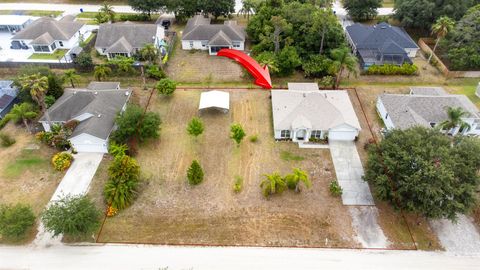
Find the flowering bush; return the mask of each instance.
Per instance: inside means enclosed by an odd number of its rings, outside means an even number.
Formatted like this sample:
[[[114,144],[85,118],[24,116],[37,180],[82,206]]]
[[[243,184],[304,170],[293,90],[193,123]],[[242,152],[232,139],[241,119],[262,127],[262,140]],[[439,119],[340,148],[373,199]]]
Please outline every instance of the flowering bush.
[[[74,159],[72,155],[66,152],[60,152],[56,154],[55,154],[52,159],[51,161],[53,166],[54,166],[55,170],[59,171],[63,171],[69,168],[73,159]]]

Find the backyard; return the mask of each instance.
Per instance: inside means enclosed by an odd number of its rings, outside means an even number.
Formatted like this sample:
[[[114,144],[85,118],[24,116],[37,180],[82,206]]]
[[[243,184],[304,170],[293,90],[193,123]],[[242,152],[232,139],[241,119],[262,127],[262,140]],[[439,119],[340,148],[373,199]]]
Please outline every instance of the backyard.
[[[275,142],[272,137],[271,116],[271,106],[268,92],[259,90],[231,91],[231,111],[226,114],[215,111],[202,112],[201,117],[205,124],[205,132],[196,140],[187,135],[185,128],[188,122],[197,112],[200,91],[177,91],[172,98],[154,97],[150,110],[159,112],[163,120],[161,138],[141,146],[137,157],[145,179],[138,197],[133,205],[112,218],[108,218],[98,239],[101,242],[134,242],[172,244],[248,245],[259,246],[317,246],[321,247],[336,246],[359,247],[354,239],[350,216],[346,208],[342,206],[341,200],[329,194],[328,185],[335,175],[329,151],[325,149],[299,149],[295,143]],[[288,174],[294,166],[308,171],[314,186],[308,190],[303,187],[300,195],[290,191],[274,196],[268,200],[262,197],[259,186],[263,174],[277,173]],[[107,177],[108,158],[98,170],[89,193],[103,208],[102,189]],[[205,181],[198,186],[190,187],[186,180],[186,170],[193,159],[198,159],[205,170]],[[229,125],[234,122],[242,124],[248,135],[258,134],[258,141],[254,143],[245,138],[238,149],[229,137]],[[237,194],[232,191],[236,176],[243,178],[243,190]],[[137,90],[134,99],[142,105],[146,99],[146,92]]]
[[[8,148],[0,147],[0,202],[12,204],[20,203],[29,204],[33,209],[35,215],[39,215],[51,197],[62,177],[63,173],[56,172],[50,164],[50,160],[55,151],[45,146],[36,143],[35,138],[26,132],[23,127],[14,125],[11,123],[1,130],[2,133],[8,134],[16,139],[16,143]],[[36,233],[36,226],[34,226],[21,243],[30,242],[34,237]],[[0,243],[3,242],[0,236]]]
[[[50,54],[51,53],[33,53],[29,58],[29,59],[42,60],[58,60],[65,56],[66,52],[68,52],[68,50],[62,49],[56,49],[54,53]]]

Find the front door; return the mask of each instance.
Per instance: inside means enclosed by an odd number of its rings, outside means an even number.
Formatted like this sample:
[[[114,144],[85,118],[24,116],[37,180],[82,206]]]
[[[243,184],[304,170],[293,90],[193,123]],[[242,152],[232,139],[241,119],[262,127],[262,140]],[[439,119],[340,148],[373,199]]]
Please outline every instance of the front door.
[[[306,130],[304,129],[299,129],[298,131],[297,129],[296,135],[296,139],[300,141],[301,141],[305,140],[306,132]]]

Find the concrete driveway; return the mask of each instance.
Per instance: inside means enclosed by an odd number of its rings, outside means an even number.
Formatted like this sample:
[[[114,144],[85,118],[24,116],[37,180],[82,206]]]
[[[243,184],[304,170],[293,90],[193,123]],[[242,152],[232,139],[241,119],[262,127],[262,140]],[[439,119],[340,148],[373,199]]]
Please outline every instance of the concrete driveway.
[[[73,156],[75,159],[58,186],[49,203],[53,202],[66,195],[79,195],[84,194],[87,192],[94,175],[103,157],[103,153],[79,153]],[[57,244],[61,244],[61,236],[53,238],[51,233],[45,231],[42,223],[40,223],[37,235],[33,243],[35,246],[49,246]]]
[[[470,218],[460,213],[456,222],[453,222],[445,219],[433,220],[430,221],[430,225],[435,232],[445,250],[457,254],[468,255],[475,254],[480,255],[480,234]]]
[[[364,171],[354,142],[344,141],[329,141],[329,146],[338,181],[343,190],[342,201],[344,205],[362,205],[364,206],[375,205],[368,185],[362,178],[364,174]]]

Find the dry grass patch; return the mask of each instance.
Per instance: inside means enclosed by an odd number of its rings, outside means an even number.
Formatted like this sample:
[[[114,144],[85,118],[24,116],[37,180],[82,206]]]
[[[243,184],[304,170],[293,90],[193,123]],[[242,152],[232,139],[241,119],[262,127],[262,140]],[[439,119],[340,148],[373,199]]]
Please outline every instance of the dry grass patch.
[[[15,136],[16,143],[7,148],[0,147],[0,203],[14,204],[19,203],[29,204],[33,209],[34,213],[38,216],[50,199],[58,184],[63,177],[63,173],[56,172],[50,164],[50,159],[56,151],[40,144],[40,149],[36,150],[25,150],[26,147],[35,142],[35,138],[26,132],[23,127],[14,125],[10,123],[1,131]],[[36,230],[32,229],[22,243],[25,243],[33,240]]]
[[[271,121],[271,102],[267,91],[231,91],[231,110],[228,114],[212,111],[205,112],[200,115],[205,125],[205,132],[196,139],[187,135],[186,127],[191,118],[198,115],[197,108],[201,91],[177,91],[172,98],[155,97],[151,109],[160,113],[163,121],[161,139],[141,145],[137,158],[147,180],[143,183],[141,192],[135,203],[115,217],[108,219],[98,240],[109,242],[144,242],[170,244],[250,245],[259,246],[358,246],[353,237],[350,217],[340,199],[331,197],[328,191],[328,185],[335,175],[329,151],[324,149],[299,149],[297,144],[273,141]],[[290,191],[266,200],[261,194],[259,186],[263,174],[279,171],[282,175],[290,172],[293,167],[300,167],[310,174],[314,186],[309,190],[303,189],[300,195]],[[245,139],[238,148],[229,137],[230,123],[241,123],[248,135],[258,134],[258,142],[252,143]],[[205,172],[205,179],[200,185],[192,187],[187,184],[186,170],[193,159],[198,159]],[[105,167],[101,166],[94,180],[90,195],[102,203],[101,194],[102,186],[107,176]],[[233,191],[236,176],[243,177],[243,190],[237,194]],[[136,100],[144,104],[146,92],[136,91]],[[291,157],[304,157],[283,159],[282,152]]]

